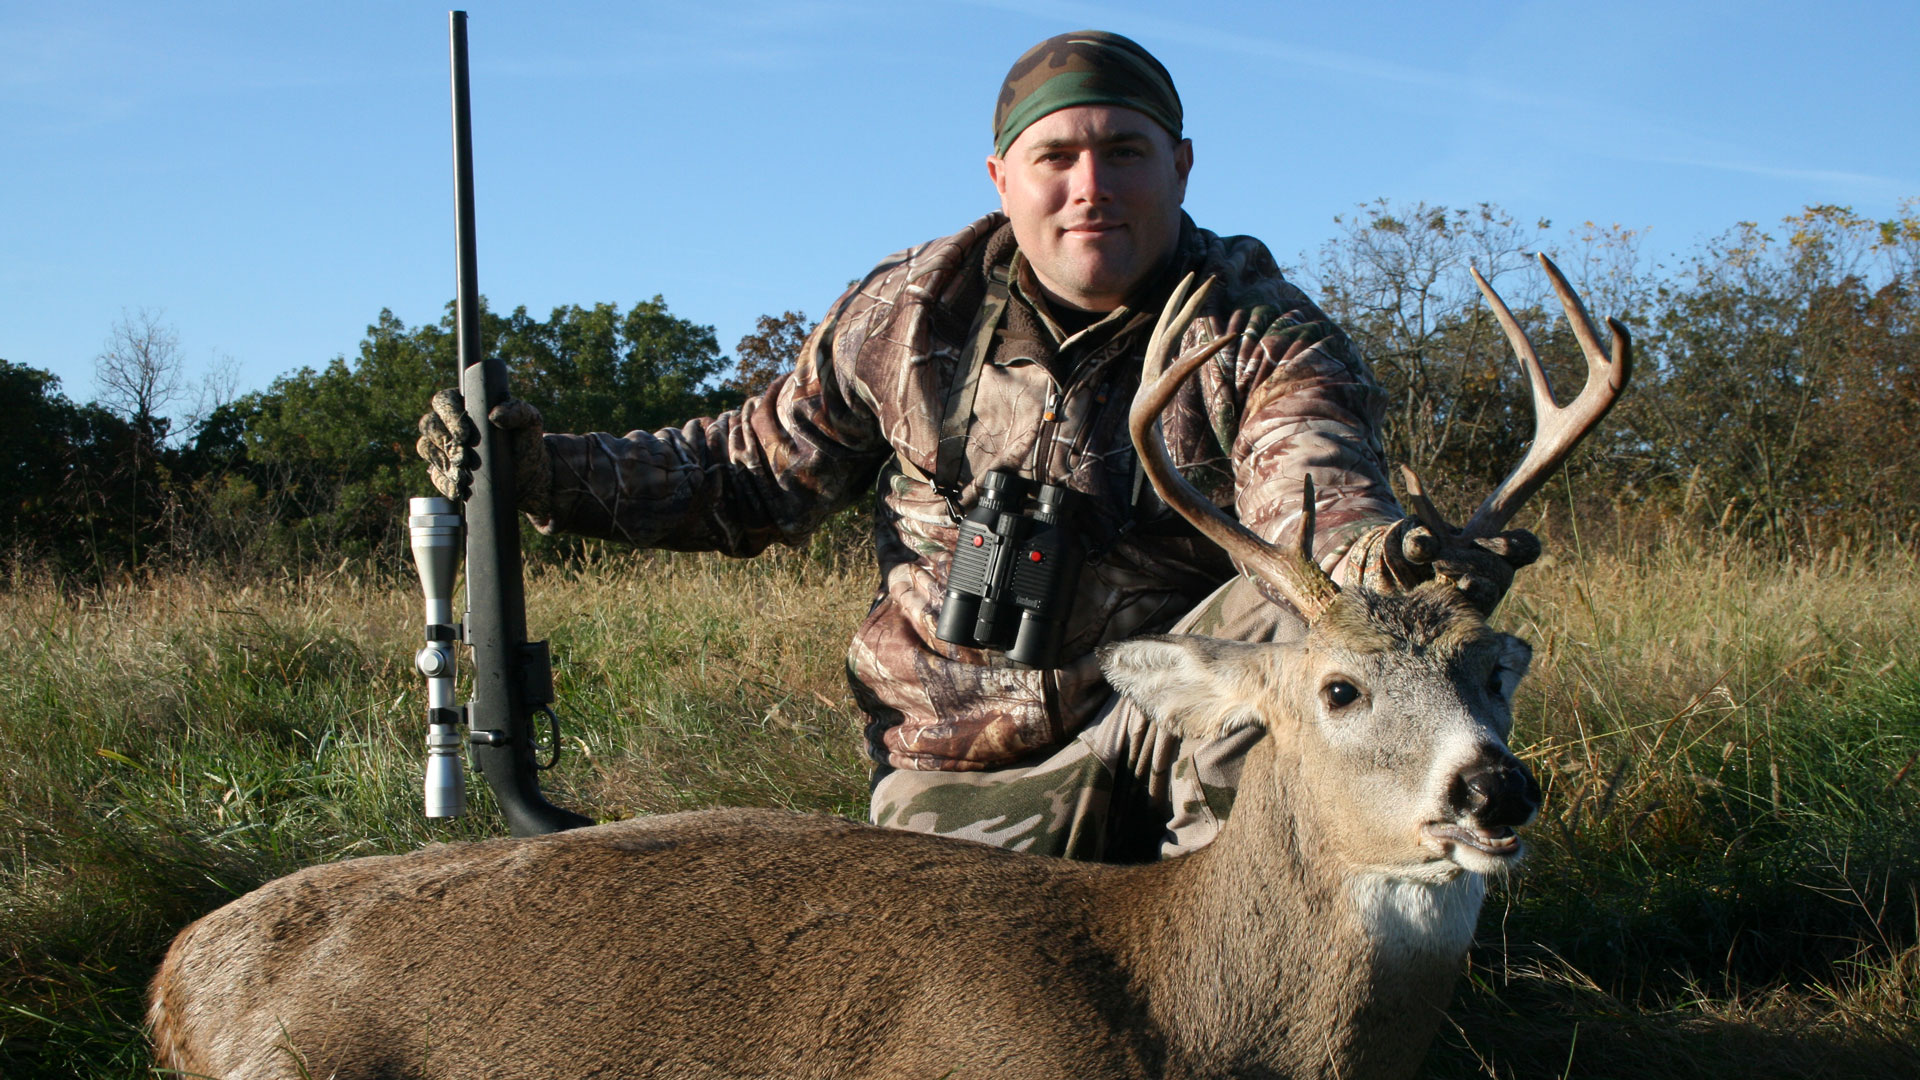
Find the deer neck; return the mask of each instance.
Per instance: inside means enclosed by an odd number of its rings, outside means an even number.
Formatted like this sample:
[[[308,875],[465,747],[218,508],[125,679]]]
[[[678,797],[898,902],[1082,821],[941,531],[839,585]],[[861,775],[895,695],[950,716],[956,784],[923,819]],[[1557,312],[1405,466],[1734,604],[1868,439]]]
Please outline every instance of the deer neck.
[[[1329,823],[1312,811],[1310,782],[1265,739],[1251,752],[1231,819],[1213,844],[1191,855],[1132,870],[1125,903],[1135,983],[1147,991],[1151,1009],[1174,1045],[1211,1058],[1272,1066],[1285,1061],[1287,1075],[1395,1075],[1415,1069],[1446,1004],[1484,896],[1484,879],[1464,872],[1446,882],[1415,882],[1345,861],[1332,842]]]

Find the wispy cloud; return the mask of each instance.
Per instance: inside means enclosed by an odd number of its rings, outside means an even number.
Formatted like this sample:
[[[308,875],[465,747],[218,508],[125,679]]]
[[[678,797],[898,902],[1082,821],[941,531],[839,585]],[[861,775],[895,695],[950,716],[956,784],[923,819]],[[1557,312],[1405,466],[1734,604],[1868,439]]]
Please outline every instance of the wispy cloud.
[[[1635,159],[1648,163],[1683,166],[1810,183],[1829,187],[1857,189],[1860,193],[1878,196],[1898,196],[1915,190],[1920,184],[1882,176],[1839,170],[1783,167],[1752,162],[1694,157],[1645,155]]]
[[[1133,33],[1210,51],[1275,60],[1292,70],[1339,76],[1350,91],[1356,82],[1399,90],[1418,90],[1429,97],[1442,96],[1467,104],[1522,111],[1550,122],[1528,124],[1529,136],[1577,146],[1583,154],[1604,161],[1670,165],[1807,183],[1866,199],[1908,194],[1920,185],[1908,180],[1842,169],[1798,167],[1766,163],[1767,153],[1675,123],[1670,116],[1641,114],[1602,98],[1555,94],[1478,73],[1466,74],[1402,63],[1316,44],[1309,47],[1236,29],[1229,31],[1200,22],[1073,0],[956,0],[963,4],[1065,24],[1112,25],[1121,16]],[[1696,153],[1673,153],[1668,148],[1691,147]],[[1505,124],[1519,126],[1526,121],[1508,116]],[[1619,133],[1594,139],[1592,132]]]
[[[1489,102],[1543,106],[1565,106],[1573,103],[1485,78],[1408,65],[1317,44],[1310,48],[1269,37],[1131,10],[1125,13],[1127,25],[1143,35],[1215,52],[1255,56],[1278,61],[1290,70],[1318,72],[1402,87],[1449,91]],[[1110,25],[1117,15],[1112,7],[1069,0],[958,0],[965,4],[1054,21],[1089,26]]]

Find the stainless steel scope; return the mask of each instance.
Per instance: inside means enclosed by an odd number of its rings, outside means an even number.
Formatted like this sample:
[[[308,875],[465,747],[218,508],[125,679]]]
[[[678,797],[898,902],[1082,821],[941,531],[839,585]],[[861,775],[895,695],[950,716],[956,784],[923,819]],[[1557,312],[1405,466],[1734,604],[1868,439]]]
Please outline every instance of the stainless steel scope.
[[[412,551],[425,601],[425,644],[415,656],[416,667],[427,680],[428,752],[424,786],[425,814],[428,818],[458,817],[465,813],[465,765],[460,728],[465,719],[457,700],[454,644],[461,638],[460,625],[454,618],[453,589],[463,547],[463,521],[458,504],[449,499],[432,497],[409,499],[409,527]]]

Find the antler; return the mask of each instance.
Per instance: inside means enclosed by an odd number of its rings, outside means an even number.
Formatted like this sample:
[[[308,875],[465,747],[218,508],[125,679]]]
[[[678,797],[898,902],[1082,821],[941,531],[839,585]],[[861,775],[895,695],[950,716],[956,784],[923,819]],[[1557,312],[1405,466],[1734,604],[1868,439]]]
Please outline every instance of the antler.
[[[1315,497],[1310,475],[1306,480],[1299,542],[1292,551],[1263,540],[1205,498],[1178,472],[1166,448],[1163,433],[1155,431],[1157,421],[1185,378],[1236,339],[1231,333],[1181,356],[1168,367],[1168,358],[1210,294],[1217,280],[1211,277],[1194,292],[1191,272],[1173,292],[1151,336],[1143,366],[1141,384],[1129,413],[1129,429],[1137,454],[1154,488],[1168,504],[1248,570],[1274,586],[1311,624],[1330,606],[1339,591],[1332,579],[1311,557]]]
[[[1556,265],[1543,253],[1537,259],[1549,277],[1589,366],[1587,381],[1577,398],[1565,408],[1558,406],[1534,348],[1500,297],[1475,268],[1470,272],[1501,325],[1526,373],[1536,414],[1533,442],[1520,462],[1479,507],[1459,535],[1467,540],[1497,534],[1617,401],[1631,374],[1632,359],[1630,334],[1615,318],[1606,320],[1612,334],[1611,359],[1602,349],[1589,314]],[[1444,523],[1422,494],[1417,478],[1406,468],[1410,501],[1414,502],[1417,516],[1431,529]]]

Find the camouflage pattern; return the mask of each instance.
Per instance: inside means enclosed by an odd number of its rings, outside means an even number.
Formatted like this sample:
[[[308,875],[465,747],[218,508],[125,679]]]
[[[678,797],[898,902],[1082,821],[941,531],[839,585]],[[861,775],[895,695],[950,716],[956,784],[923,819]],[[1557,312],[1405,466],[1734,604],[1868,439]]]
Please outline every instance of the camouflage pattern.
[[[1139,862],[1188,853],[1211,842],[1231,811],[1245,754],[1264,734],[1258,727],[1245,727],[1216,740],[1183,741],[1150,720],[1134,702],[1108,691],[1099,716],[1060,750],[1035,763],[979,772],[887,771],[874,782],[869,814],[874,824],[968,839],[1022,851],[1091,861]],[[1170,632],[1251,641],[1271,641],[1299,636],[1305,624],[1290,611],[1271,603],[1246,578],[1235,578],[1171,628]]]
[[[996,100],[993,123],[996,153],[1003,156],[1020,133],[1041,117],[1060,109],[1084,105],[1122,106],[1144,114],[1166,129],[1175,141],[1182,139],[1183,109],[1169,73],[1150,53],[1132,40],[1110,32],[1083,30],[1054,36],[1030,48],[1012,65]]]
[[[653,433],[550,435],[552,513],[541,527],[620,539],[644,546],[752,555],[774,541],[797,545],[827,516],[878,484],[875,530],[881,581],[848,655],[849,677],[876,760],[900,770],[984,770],[1037,759],[1059,749],[1107,707],[1109,694],[1092,652],[1099,644],[1168,629],[1234,575],[1232,565],[1145,486],[1132,512],[1136,462],[1124,424],[1148,334],[1177,276],[1190,269],[1222,279],[1208,307],[1187,331],[1183,348],[1214,340],[1237,309],[1258,309],[1264,330],[1221,352],[1183,386],[1162,420],[1167,442],[1181,473],[1264,538],[1288,542],[1299,526],[1302,480],[1311,470],[1317,493],[1316,552],[1330,567],[1356,539],[1402,517],[1386,478],[1377,426],[1384,399],[1371,371],[1342,333],[1285,279],[1263,245],[1249,237],[1220,237],[1185,222],[1175,266],[1128,304],[1070,336],[1048,319],[1004,217],[995,212],[950,236],[892,256],[841,297],[807,341],[795,370],[734,411]],[[965,506],[974,502],[973,479],[994,468],[1035,469],[1084,493],[1084,534],[1101,555],[1088,561],[1067,627],[1063,666],[1045,671],[1018,667],[997,652],[955,647],[934,637],[957,525],[931,485],[947,391],[963,375],[968,332],[996,264],[1012,268],[1012,299],[981,375],[962,477]],[[1057,389],[1056,422],[1043,423],[1042,410]]]

